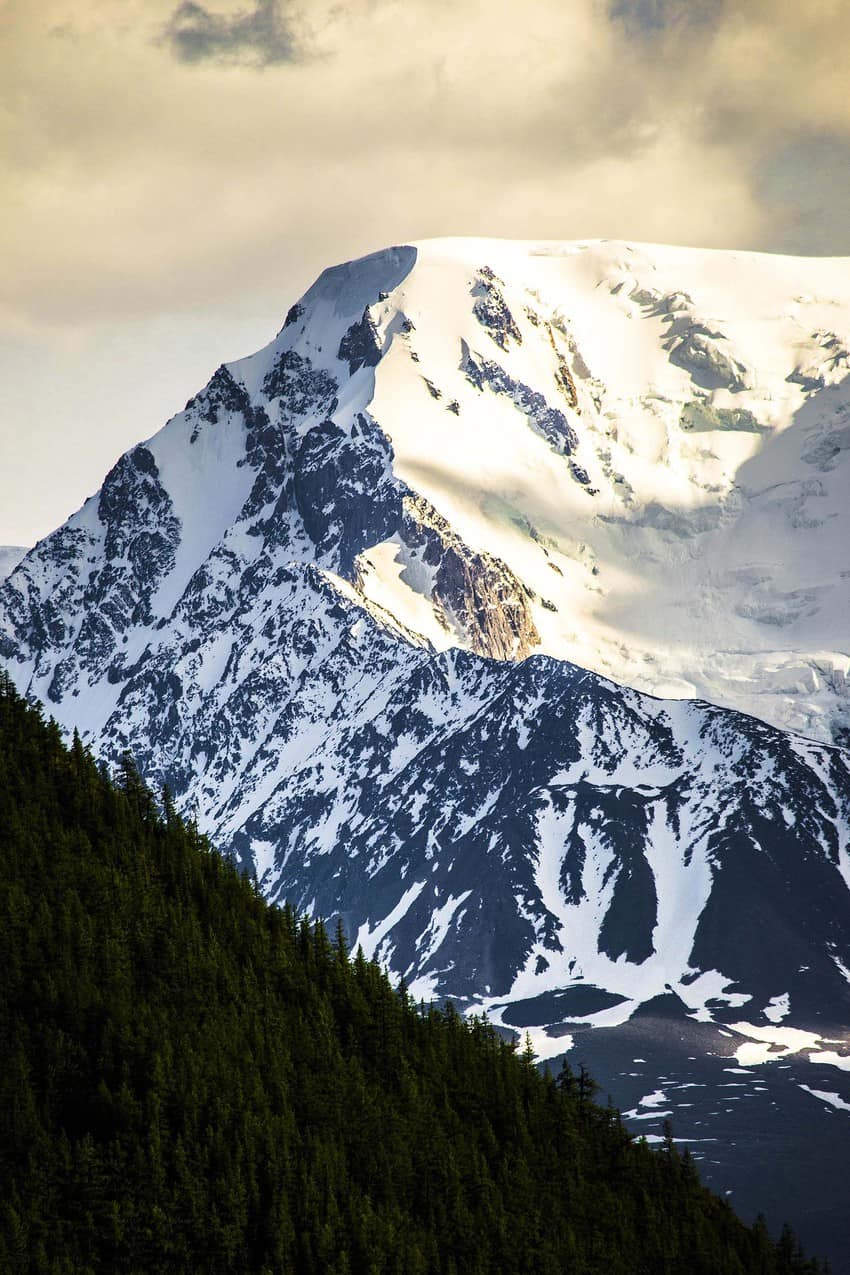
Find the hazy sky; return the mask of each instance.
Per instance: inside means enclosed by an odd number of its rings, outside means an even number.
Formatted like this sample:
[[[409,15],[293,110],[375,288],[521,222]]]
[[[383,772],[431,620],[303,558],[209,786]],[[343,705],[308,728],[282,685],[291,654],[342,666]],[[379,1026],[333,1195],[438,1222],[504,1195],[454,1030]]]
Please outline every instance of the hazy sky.
[[[612,237],[802,253],[850,254],[850,24],[845,0],[455,0],[0,0],[0,254],[0,543],[33,543],[78,506],[125,447],[151,434],[199,388],[219,362],[246,354],[272,337],[290,304],[323,266],[387,244],[444,233],[559,238]]]

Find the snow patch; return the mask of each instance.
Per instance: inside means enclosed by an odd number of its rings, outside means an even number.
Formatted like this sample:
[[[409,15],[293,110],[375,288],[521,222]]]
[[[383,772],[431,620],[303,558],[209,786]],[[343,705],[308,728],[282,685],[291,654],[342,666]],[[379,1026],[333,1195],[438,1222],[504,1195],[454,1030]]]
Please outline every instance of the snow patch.
[[[361,948],[367,959],[373,958],[379,946],[392,929],[405,915],[426,886],[425,881],[415,883],[406,890],[397,904],[373,929],[367,920],[360,926],[354,943],[354,949]]]
[[[835,1109],[850,1112],[850,1103],[841,1098],[839,1095],[829,1091],[816,1090],[804,1084],[799,1084],[800,1088]]]
[[[772,1023],[777,1024],[787,1017],[790,1011],[790,997],[788,993],[782,993],[773,997],[763,1011],[765,1017],[769,1019]]]

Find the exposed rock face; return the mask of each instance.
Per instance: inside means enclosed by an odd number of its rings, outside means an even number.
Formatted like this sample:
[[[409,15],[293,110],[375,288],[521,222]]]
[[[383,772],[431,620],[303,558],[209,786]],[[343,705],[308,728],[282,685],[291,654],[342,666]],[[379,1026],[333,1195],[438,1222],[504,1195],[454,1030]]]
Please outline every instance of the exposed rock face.
[[[556,385],[565,398],[569,407],[576,410],[580,410],[576,384],[565,358],[557,349],[552,341],[557,353],[558,365],[555,377]]]
[[[317,415],[335,410],[335,396],[338,386],[334,377],[324,369],[315,368],[309,358],[301,355],[295,350],[288,349],[281,352],[263,382],[263,392],[270,399],[276,399],[282,412],[298,416],[309,414]]]
[[[530,428],[541,434],[555,450],[568,456],[578,447],[578,436],[561,410],[550,406],[543,394],[510,376],[498,363],[474,355],[463,341],[461,366],[469,382],[481,391],[486,387],[496,394],[505,395],[525,417]]]
[[[474,316],[500,349],[507,351],[509,347],[509,341],[522,344],[522,335],[507,304],[502,290],[504,285],[489,266],[483,266],[479,271],[472,289],[472,294],[475,299],[473,310]]]
[[[475,553],[464,544],[448,523],[424,498],[412,493],[404,497],[399,536],[408,549],[419,553],[422,563],[433,571],[432,598],[445,618],[447,628],[459,629],[470,649],[478,654],[508,660],[525,658],[538,643],[539,637],[530,611],[528,593],[506,565],[489,554]]]
[[[123,456],[108,474],[97,500],[98,537],[81,525],[63,528],[31,552],[32,563],[10,590],[8,620],[1,653],[15,657],[23,644],[29,649],[35,672],[45,680],[43,693],[53,704],[60,704],[67,694],[79,695],[79,683],[108,676],[115,679],[125,657],[122,645],[130,631],[152,623],[155,593],[173,568],[179,539],[179,522],[151,451],[141,445]],[[44,570],[62,573],[50,595],[39,596],[36,581]]]
[[[391,473],[392,450],[388,440],[370,416],[360,413],[349,437],[329,419],[310,428],[303,437],[294,459],[294,494],[305,528],[319,553],[335,562],[340,573],[348,578],[352,576],[355,557],[366,547],[386,539],[397,530],[401,515],[401,492]]]
[[[222,414],[239,413],[243,415],[251,410],[251,400],[244,387],[235,380],[233,374],[225,365],[221,365],[216,371],[208,384],[202,391],[187,402],[186,411],[194,410],[200,422],[193,433],[192,442],[196,441],[201,428],[200,421],[216,424]]]
[[[348,328],[339,344],[338,358],[347,362],[351,376],[362,367],[376,367],[382,357],[376,330],[367,308],[359,321]]]

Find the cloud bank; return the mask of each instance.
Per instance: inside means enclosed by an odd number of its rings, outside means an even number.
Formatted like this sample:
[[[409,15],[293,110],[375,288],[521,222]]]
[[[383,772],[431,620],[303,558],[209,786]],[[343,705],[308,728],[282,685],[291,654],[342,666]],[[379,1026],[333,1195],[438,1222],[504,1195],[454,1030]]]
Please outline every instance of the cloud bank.
[[[408,238],[447,234],[569,238],[599,236],[795,252],[849,253],[850,94],[846,91],[848,32],[842,0],[745,0],[345,0],[203,0],[0,0],[5,35],[0,142],[6,200],[0,213],[6,275],[0,322],[18,331],[225,308],[249,294],[287,296],[329,261]]]
[[[190,63],[205,61],[242,61],[259,66],[267,66],[292,61],[296,55],[292,34],[276,0],[258,0],[251,12],[238,12],[230,16],[220,15],[193,0],[182,0],[163,26],[162,39],[180,61]]]

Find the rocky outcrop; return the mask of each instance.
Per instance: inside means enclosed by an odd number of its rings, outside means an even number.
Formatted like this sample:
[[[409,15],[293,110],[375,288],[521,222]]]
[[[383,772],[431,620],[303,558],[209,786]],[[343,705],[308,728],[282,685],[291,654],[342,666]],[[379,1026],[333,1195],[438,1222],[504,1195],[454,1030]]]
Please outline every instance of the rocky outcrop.
[[[504,286],[489,266],[483,266],[478,272],[471,291],[475,300],[473,308],[474,316],[500,349],[507,351],[510,341],[522,344],[522,334],[508,306],[502,291]]]
[[[461,368],[470,384],[483,391],[485,387],[493,393],[506,396],[525,417],[529,427],[546,439],[552,448],[562,454],[569,457],[578,446],[578,437],[562,410],[550,406],[543,394],[512,376],[498,363],[474,354],[463,340],[461,346]]]
[[[354,559],[365,548],[385,540],[395,532],[401,518],[401,489],[392,476],[392,451],[389,441],[369,415],[360,412],[349,436],[329,418],[311,427],[303,437],[293,462],[293,484],[295,499],[305,527],[319,554],[328,556],[341,574],[351,579],[354,572]]]
[[[268,398],[277,400],[281,410],[292,415],[318,414],[333,411],[338,384],[334,377],[324,369],[315,368],[310,358],[306,357],[291,349],[286,349],[280,353],[263,382],[263,392]]]
[[[7,621],[0,649],[5,659],[27,664],[47,679],[43,694],[56,705],[69,693],[79,694],[80,685],[91,686],[120,662],[129,633],[152,623],[154,598],[164,578],[173,570],[181,527],[151,451],[140,445],[120,458],[106,478],[96,503],[99,534],[84,526],[65,526],[35,548],[17,573],[3,585],[3,606]],[[44,578],[59,573],[47,589],[41,587]]]
[[[377,331],[367,308],[363,312],[360,320],[349,327],[341,339],[337,358],[348,363],[350,376],[363,367],[376,367],[381,357],[381,348],[377,336]]]
[[[422,497],[410,492],[404,498],[399,534],[401,541],[431,570],[433,581],[431,597],[447,628],[459,631],[465,645],[478,654],[499,659],[516,660],[525,658],[540,641],[531,613],[528,591],[505,564],[488,553],[476,553],[465,544],[441,515]]]

